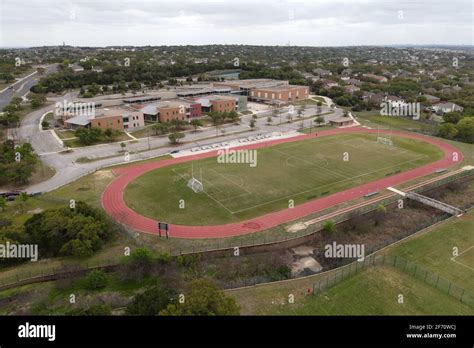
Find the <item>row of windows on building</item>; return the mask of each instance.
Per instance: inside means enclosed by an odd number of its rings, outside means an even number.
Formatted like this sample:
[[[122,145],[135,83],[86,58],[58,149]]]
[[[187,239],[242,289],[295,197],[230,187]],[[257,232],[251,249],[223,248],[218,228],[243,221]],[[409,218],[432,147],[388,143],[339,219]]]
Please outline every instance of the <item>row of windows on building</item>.
[[[257,92],[257,97],[261,98],[262,93],[261,92]],[[264,98],[268,98],[269,93],[267,92],[264,93]],[[291,98],[292,98],[292,91],[288,92],[288,97]],[[272,93],[271,95],[271,99],[275,99],[275,93]],[[280,92],[278,95],[278,99],[280,99],[282,98],[282,94]],[[299,97],[299,90],[297,90],[296,93],[296,97]],[[251,96],[255,96],[255,91],[252,91],[251,94]]]

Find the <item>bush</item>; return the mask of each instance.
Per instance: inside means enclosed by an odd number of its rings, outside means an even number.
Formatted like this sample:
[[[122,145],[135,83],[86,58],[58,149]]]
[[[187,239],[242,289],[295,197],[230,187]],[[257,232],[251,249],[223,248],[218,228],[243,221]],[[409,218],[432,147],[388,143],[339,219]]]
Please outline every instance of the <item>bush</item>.
[[[85,285],[86,289],[90,290],[94,290],[101,289],[107,286],[108,280],[107,276],[103,270],[99,269],[95,269],[88,273],[86,277],[85,278]]]
[[[42,251],[41,255],[44,257],[61,255],[81,257],[91,255],[102,247],[106,241],[110,240],[116,231],[116,227],[106,215],[99,210],[91,207],[83,202],[77,202],[74,211],[67,207],[56,209],[48,209],[41,213],[34,215],[26,221],[24,225],[28,243],[37,244]]]
[[[324,231],[329,234],[334,234],[336,230],[336,227],[334,222],[332,221],[328,221],[324,223],[323,226]]]
[[[143,293],[136,295],[131,303],[127,306],[126,311],[126,315],[159,315],[159,313],[169,305],[174,302],[176,297],[176,293],[172,290],[164,287],[160,285],[158,285],[144,291]]]
[[[160,312],[160,315],[170,315],[177,316],[182,315],[189,316],[193,315],[198,316],[229,315],[239,315],[240,308],[236,303],[234,298],[226,296],[224,292],[219,289],[215,284],[206,280],[196,280],[190,283],[189,291],[185,296],[185,303],[172,303]]]
[[[123,280],[140,280],[149,275],[152,269],[153,263],[153,255],[148,249],[144,248],[138,248],[132,252],[130,256],[124,257],[123,264],[121,268],[121,275]]]

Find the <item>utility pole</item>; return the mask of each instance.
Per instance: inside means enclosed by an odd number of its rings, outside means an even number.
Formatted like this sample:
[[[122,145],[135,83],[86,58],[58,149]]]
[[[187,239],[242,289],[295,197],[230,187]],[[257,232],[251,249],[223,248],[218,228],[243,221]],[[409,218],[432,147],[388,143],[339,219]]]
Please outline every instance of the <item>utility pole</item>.
[[[148,146],[148,150],[150,150],[150,131],[149,127],[147,132]]]

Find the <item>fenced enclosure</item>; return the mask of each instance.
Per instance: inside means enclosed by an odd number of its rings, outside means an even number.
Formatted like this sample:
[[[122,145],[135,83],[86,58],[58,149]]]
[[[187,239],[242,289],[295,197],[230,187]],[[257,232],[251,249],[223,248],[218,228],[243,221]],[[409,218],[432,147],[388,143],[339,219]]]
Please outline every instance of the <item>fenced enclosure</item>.
[[[313,295],[318,295],[342,281],[369,267],[376,266],[385,265],[393,267],[430,285],[465,304],[474,307],[474,293],[459,286],[436,273],[425,268],[412,261],[406,259],[399,256],[385,255],[378,255],[372,254],[363,261],[359,262],[355,261],[332,272],[328,275],[313,284]]]

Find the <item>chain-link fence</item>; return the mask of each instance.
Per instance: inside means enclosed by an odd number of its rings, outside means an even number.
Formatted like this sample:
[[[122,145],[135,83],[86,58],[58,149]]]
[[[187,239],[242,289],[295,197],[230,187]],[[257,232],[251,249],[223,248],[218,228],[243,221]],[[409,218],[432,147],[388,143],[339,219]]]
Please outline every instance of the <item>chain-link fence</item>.
[[[461,302],[474,307],[474,293],[466,290],[436,273],[429,270],[412,261],[406,259],[399,256],[383,255],[378,255],[372,254],[361,262],[355,261],[339,269],[332,272],[327,276],[313,283],[313,295],[317,295],[329,288],[365,269],[372,266],[381,265],[386,265],[395,267],[405,273],[418,279],[455,298]]]
[[[308,236],[321,230],[323,221],[311,226],[304,230],[291,235],[281,236],[277,235],[270,237],[265,235],[261,236],[255,234],[248,240],[222,240],[210,241],[207,245],[185,248],[176,248],[171,254],[175,256],[187,254],[205,253],[210,251],[231,250],[237,247],[241,248],[268,245],[294,240]],[[60,274],[72,274],[72,266],[65,263],[59,267],[35,270],[30,270],[13,275],[9,277],[0,277],[0,289],[48,280],[48,278]],[[385,247],[412,235],[424,229],[444,220],[452,216],[448,214],[443,214],[434,217],[424,223],[406,231],[405,233],[396,235],[382,241],[366,251],[366,254],[370,254]],[[380,204],[387,205],[394,203],[398,200],[398,196],[386,198],[369,205],[341,214],[330,219],[337,223],[348,220],[353,214],[358,215],[364,214],[376,210]],[[231,288],[249,286],[269,282],[281,280],[282,279],[269,279],[263,276],[256,276],[252,278],[240,279],[225,284],[223,288]],[[76,264],[76,271],[97,268],[103,268],[117,265],[116,260],[111,260],[110,263],[84,263],[78,267]],[[466,176],[474,174],[472,170],[469,172],[462,172],[454,177],[445,178],[429,185],[428,189],[437,187]],[[350,263],[351,259],[340,259],[331,264],[331,268],[336,268],[344,266]],[[466,210],[473,207],[472,203],[460,208]],[[459,292],[455,287],[449,291],[455,293]],[[428,186],[423,186],[422,191],[426,190]],[[444,284],[442,279],[439,284]]]

